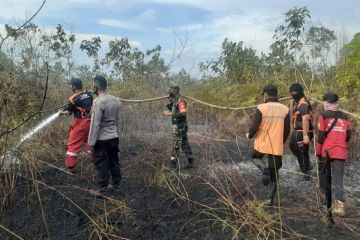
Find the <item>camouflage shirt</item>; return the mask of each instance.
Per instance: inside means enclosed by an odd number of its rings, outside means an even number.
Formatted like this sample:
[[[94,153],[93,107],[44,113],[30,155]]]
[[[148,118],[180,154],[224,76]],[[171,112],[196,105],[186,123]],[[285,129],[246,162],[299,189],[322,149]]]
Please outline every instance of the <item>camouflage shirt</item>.
[[[174,102],[168,106],[170,111],[172,112],[172,123],[173,125],[177,125],[179,127],[185,126],[187,123],[186,114],[187,116],[187,104],[185,100],[181,97],[178,99],[174,99]]]

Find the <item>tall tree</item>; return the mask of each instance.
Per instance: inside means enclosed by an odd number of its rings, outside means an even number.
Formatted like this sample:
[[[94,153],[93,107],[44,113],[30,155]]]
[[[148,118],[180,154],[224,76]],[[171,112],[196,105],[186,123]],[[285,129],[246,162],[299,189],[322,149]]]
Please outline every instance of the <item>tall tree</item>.
[[[93,72],[99,71],[100,67],[98,56],[98,53],[101,48],[101,41],[100,37],[94,37],[90,40],[83,40],[81,43],[80,48],[82,51],[86,51],[88,57],[90,57],[94,59],[94,65]]]
[[[63,29],[62,25],[58,24],[56,27],[56,31],[54,34],[48,35],[44,35],[40,44],[46,47],[50,50],[49,53],[49,58],[50,56],[50,52],[54,54],[58,61],[66,60],[66,69],[68,77],[70,77],[75,66],[74,67],[73,54],[73,47],[76,39],[74,34],[68,33]]]
[[[310,49],[310,53],[308,59],[311,59],[310,67],[311,73],[311,77],[310,92],[312,89],[316,73],[320,77],[324,77],[328,74],[326,74],[329,70],[328,62],[327,61],[331,43],[336,40],[336,36],[335,36],[334,32],[324,27],[317,27],[313,26],[308,30],[306,37],[306,44]]]
[[[336,74],[337,82],[341,89],[343,95],[350,96],[354,95],[354,92],[358,94],[360,87],[360,33],[356,33],[353,38],[349,43],[345,45],[341,51],[343,52],[341,61],[338,65],[336,69]]]
[[[302,57],[301,51],[304,45],[304,39],[303,35],[305,31],[305,25],[307,20],[311,18],[310,11],[305,7],[299,8],[295,7],[284,13],[285,16],[284,23],[280,25],[275,29],[275,33],[273,37],[275,41],[271,44],[270,49],[270,53],[268,58],[268,62],[273,65],[277,66],[282,65],[295,64],[296,60]]]
[[[123,82],[136,81],[150,81],[154,82],[160,80],[167,74],[168,68],[165,63],[164,59],[160,57],[161,47],[157,46],[153,49],[148,50],[145,52],[143,52],[137,48],[132,48],[127,38],[123,38],[119,40],[117,39],[109,42],[109,52],[106,54],[104,59],[102,59],[101,64],[111,68],[112,75],[118,79],[120,78]]]
[[[255,80],[259,69],[261,65],[261,59],[256,55],[256,51],[254,49],[245,47],[243,46],[243,42],[234,42],[230,41],[226,38],[222,44],[222,51],[219,58],[215,60],[209,61],[205,63],[200,63],[200,69],[203,71],[210,70],[216,73],[224,75],[231,81],[239,83],[244,83]]]

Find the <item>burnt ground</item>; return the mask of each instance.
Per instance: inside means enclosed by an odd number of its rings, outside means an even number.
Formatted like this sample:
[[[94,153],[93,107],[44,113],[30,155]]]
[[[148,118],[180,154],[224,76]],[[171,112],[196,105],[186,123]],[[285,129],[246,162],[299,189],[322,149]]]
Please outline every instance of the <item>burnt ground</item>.
[[[235,231],[227,226],[238,221],[237,217],[229,211],[221,211],[224,207],[218,192],[223,186],[213,188],[207,183],[229,173],[237,186],[228,186],[223,192],[234,193],[234,188],[238,188],[233,197],[240,207],[248,205],[247,199],[259,205],[266,193],[261,184],[257,169],[249,161],[250,152],[249,143],[244,141],[235,142],[229,141],[210,141],[191,136],[195,157],[199,160],[195,169],[190,171],[181,170],[174,173],[167,169],[165,161],[170,151],[164,151],[164,146],[139,142],[123,145],[120,153],[122,165],[123,180],[121,186],[124,195],[101,200],[90,195],[89,189],[94,187],[94,170],[89,159],[80,160],[77,173],[73,176],[61,170],[63,166],[63,155],[43,160],[59,168],[41,164],[32,175],[29,167],[17,174],[15,195],[0,222],[5,227],[25,239],[184,239],[231,239]],[[336,217],[336,225],[330,229],[322,223],[323,213],[317,208],[316,197],[316,180],[304,181],[298,172],[294,157],[287,155],[284,160],[284,165],[280,173],[280,207],[269,208],[261,207],[250,213],[249,218],[268,222],[270,228],[279,229],[280,225],[273,222],[281,217],[283,233],[279,236],[279,231],[273,236],[269,230],[268,239],[276,239],[282,237],[288,239],[360,239],[359,186],[359,163],[352,163],[347,167],[345,183],[349,205],[348,215],[344,218]],[[254,225],[247,224],[236,239],[265,239],[260,230],[254,230]],[[17,239],[7,232],[0,230],[0,239]],[[218,219],[229,219],[224,222]],[[205,159],[212,159],[205,163]],[[242,193],[240,198],[238,192]]]

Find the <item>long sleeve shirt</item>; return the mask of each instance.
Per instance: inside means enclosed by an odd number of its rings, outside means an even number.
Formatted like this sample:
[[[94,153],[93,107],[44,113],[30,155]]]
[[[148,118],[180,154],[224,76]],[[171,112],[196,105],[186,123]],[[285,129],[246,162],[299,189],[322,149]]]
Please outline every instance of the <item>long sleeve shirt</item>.
[[[68,111],[72,114],[74,114],[74,118],[90,118],[91,116],[91,110],[93,102],[93,97],[89,92],[85,91],[80,91],[72,95],[69,99],[69,104],[65,107],[64,111]]]
[[[269,99],[264,103],[259,105],[255,114],[255,118],[251,127],[249,131],[249,138],[255,137],[254,145],[254,149],[259,152],[278,156],[282,156],[284,152],[284,143],[289,134],[290,130],[290,123],[289,108],[282,104],[277,101],[277,98]]]
[[[258,131],[260,126],[263,119],[262,112],[257,107],[255,114],[254,119],[252,119],[252,125],[250,126],[249,133],[249,137],[250,139],[254,137]],[[285,142],[289,135],[290,131],[290,114],[287,114],[284,120],[283,143],[284,142]],[[266,103],[271,102],[278,102],[278,99],[276,98],[270,98],[268,99],[267,99]]]
[[[326,150],[328,153],[330,158],[341,160],[345,160],[347,156],[347,143],[350,139],[351,135],[351,129],[350,122],[348,117],[345,113],[338,111],[324,111],[319,115],[318,124],[318,138],[316,150],[317,155],[321,155],[323,157],[327,156]],[[337,117],[338,119],[333,128],[330,132],[328,132],[330,127],[333,123],[333,122]]]
[[[118,123],[121,104],[118,98],[106,93],[102,93],[94,100],[93,110],[91,118],[90,132],[89,133],[88,143],[90,146],[94,146],[98,140],[106,140],[113,139],[119,137],[118,130]]]

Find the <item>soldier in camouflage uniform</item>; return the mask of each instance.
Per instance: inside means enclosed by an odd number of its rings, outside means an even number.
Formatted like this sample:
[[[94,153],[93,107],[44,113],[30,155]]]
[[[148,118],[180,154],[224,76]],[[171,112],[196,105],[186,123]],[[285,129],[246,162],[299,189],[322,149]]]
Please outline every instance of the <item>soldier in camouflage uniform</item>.
[[[172,116],[173,140],[173,148],[171,158],[171,167],[175,169],[178,163],[178,159],[180,147],[184,151],[188,161],[187,169],[193,168],[193,157],[191,147],[189,143],[188,136],[187,137],[188,127],[186,118],[187,114],[187,105],[185,100],[181,97],[180,93],[180,89],[177,85],[169,89],[169,98],[170,102],[166,107],[170,110],[162,112],[166,116]]]

